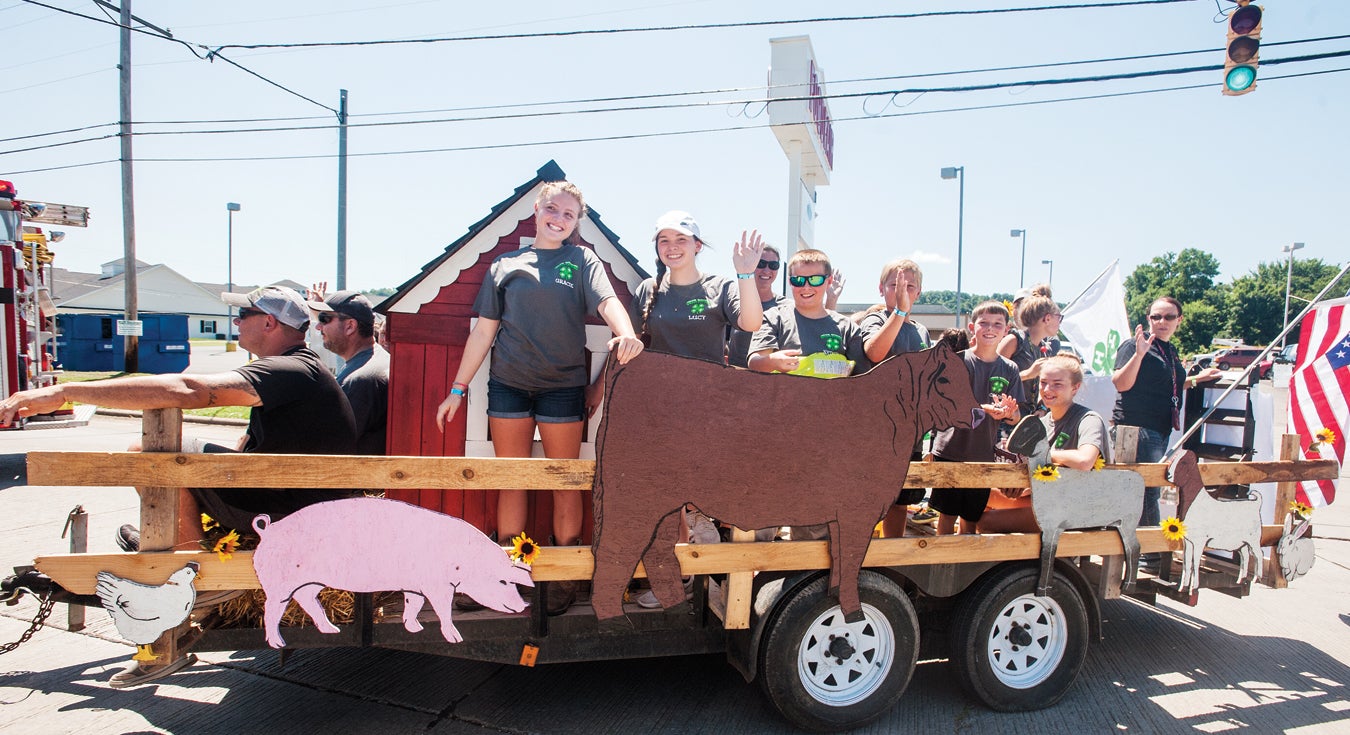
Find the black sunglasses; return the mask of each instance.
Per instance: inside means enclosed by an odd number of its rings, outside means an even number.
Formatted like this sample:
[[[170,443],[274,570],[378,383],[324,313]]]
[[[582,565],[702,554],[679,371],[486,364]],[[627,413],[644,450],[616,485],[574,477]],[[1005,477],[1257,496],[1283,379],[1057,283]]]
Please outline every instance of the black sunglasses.
[[[240,307],[237,319],[241,320],[256,315],[263,315],[267,312],[261,310],[244,307]]]
[[[780,261],[768,261],[761,258],[758,262],[757,269],[763,269],[767,268],[774,271],[779,270],[781,264]]]
[[[343,318],[345,315],[340,314],[333,312],[325,312],[318,315],[317,319],[320,324],[327,324],[334,320]]]
[[[823,274],[816,274],[807,276],[788,276],[789,284],[795,287],[802,287],[808,285],[815,287],[821,287],[829,277]]]
[[[1179,318],[1180,314],[1151,314],[1147,317],[1152,321],[1173,321]]]

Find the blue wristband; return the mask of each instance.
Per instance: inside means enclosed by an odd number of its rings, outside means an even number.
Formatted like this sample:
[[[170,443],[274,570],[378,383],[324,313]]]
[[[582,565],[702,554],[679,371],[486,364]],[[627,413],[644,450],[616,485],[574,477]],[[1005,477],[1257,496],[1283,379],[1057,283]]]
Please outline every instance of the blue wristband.
[[[465,394],[465,390],[461,388],[457,387],[453,387],[450,391],[451,395],[463,397]]]
[[[893,310],[894,315],[902,318],[907,316],[908,312],[902,310],[897,307]]]
[[[737,280],[746,280],[751,279],[754,275],[753,271],[750,273],[737,273]]]

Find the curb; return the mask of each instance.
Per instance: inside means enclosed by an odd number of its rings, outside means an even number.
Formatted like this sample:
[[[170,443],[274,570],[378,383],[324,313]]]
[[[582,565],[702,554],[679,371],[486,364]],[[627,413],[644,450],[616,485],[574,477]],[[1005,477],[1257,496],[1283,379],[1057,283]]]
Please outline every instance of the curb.
[[[198,416],[184,413],[183,418],[184,422],[190,423],[245,427],[249,425],[249,420],[228,418]],[[132,418],[143,418],[142,412],[137,410],[112,409],[99,407],[95,413],[99,415]]]

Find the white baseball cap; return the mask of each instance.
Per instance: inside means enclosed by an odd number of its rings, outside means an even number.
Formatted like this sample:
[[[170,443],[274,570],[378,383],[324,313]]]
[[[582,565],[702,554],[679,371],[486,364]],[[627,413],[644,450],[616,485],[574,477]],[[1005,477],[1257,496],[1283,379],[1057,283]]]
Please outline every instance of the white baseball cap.
[[[653,240],[655,240],[663,230],[674,230],[702,241],[699,226],[692,215],[683,211],[673,210],[662,215],[656,222]]]

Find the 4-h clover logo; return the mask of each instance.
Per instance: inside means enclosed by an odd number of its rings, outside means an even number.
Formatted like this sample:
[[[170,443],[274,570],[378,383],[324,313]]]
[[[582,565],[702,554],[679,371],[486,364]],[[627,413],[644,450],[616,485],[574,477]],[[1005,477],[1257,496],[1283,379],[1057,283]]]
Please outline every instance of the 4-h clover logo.
[[[569,261],[565,261],[555,266],[555,271],[558,277],[571,282],[574,277],[578,268],[576,264]]]
[[[1006,378],[999,376],[990,376],[990,382],[991,392],[996,394],[1003,393],[1010,383]]]
[[[1114,367],[1115,355],[1121,344],[1121,337],[1118,331],[1113,329],[1109,331],[1104,341],[1095,343],[1093,352],[1092,371],[1101,374],[1110,374]]]
[[[1067,433],[1061,432],[1056,436],[1053,447],[1057,449],[1063,448],[1065,444],[1067,444],[1069,437]]]
[[[704,313],[708,306],[708,300],[701,298],[687,300],[686,304],[690,310],[691,313],[696,315]]]
[[[832,333],[819,335],[821,339],[829,350],[834,351],[840,350],[843,344],[843,339],[841,335]]]

